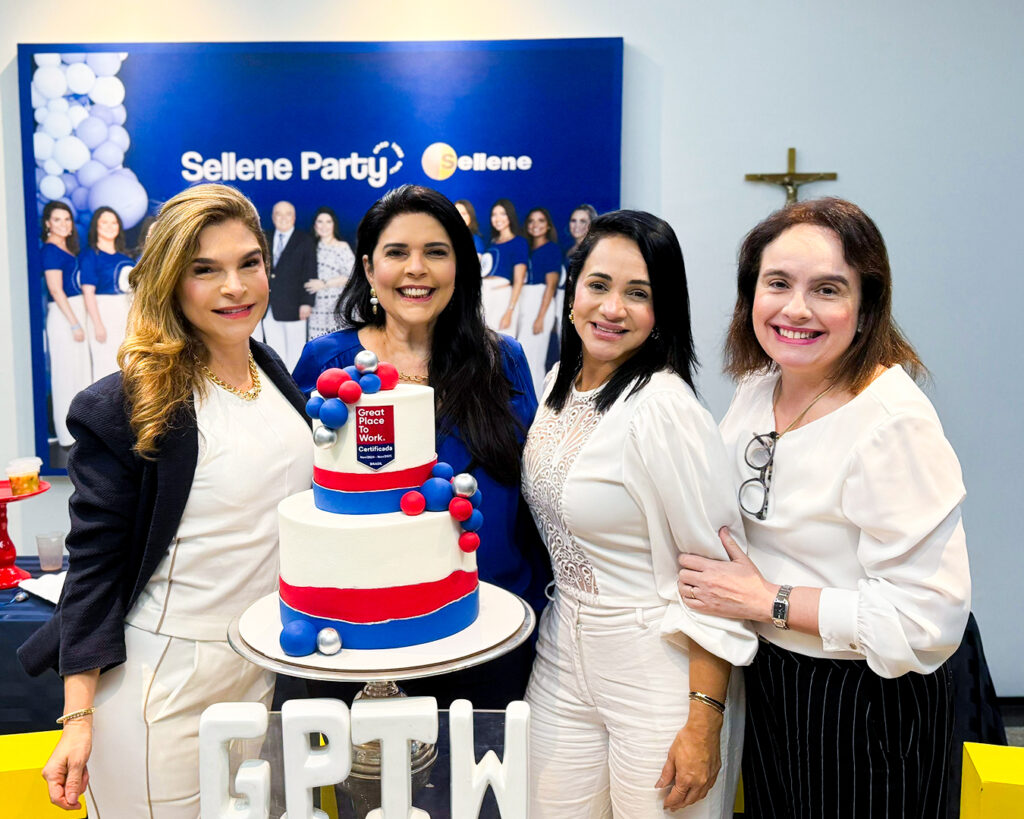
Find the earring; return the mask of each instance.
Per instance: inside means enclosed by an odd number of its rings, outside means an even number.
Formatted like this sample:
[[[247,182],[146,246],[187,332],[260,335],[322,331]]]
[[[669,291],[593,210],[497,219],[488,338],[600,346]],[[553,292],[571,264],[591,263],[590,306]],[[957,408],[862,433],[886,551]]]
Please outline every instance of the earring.
[[[371,285],[370,292],[370,300],[371,308],[373,315],[377,315],[378,311],[379,300],[377,297],[375,289]]]
[[[654,327],[650,334],[650,338],[654,340],[658,340],[661,336],[660,330],[658,327]]]
[[[568,320],[570,324],[574,324],[575,319],[574,318],[574,311],[572,306],[571,305],[568,315]]]
[[[859,333],[863,330],[864,324],[864,318],[862,314],[858,320],[857,329],[856,327],[856,332]]]

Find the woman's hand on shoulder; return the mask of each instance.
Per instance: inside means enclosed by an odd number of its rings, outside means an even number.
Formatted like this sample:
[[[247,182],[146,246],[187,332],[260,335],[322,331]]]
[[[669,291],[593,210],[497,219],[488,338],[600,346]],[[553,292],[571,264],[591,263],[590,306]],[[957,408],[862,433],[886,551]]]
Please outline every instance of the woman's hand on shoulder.
[[[91,718],[73,720],[65,724],[56,748],[42,770],[42,775],[47,784],[50,802],[66,811],[80,808],[79,798],[86,789],[89,779],[87,762],[91,753],[92,737],[92,722]]]
[[[688,721],[677,734],[670,748],[661,776],[654,786],[658,788],[671,787],[663,805],[666,810],[675,810],[692,805],[704,798],[714,785],[721,768],[720,739],[723,717],[712,709],[693,703]]]
[[[307,293],[315,293],[325,288],[325,283],[319,279],[308,279],[303,286]]]

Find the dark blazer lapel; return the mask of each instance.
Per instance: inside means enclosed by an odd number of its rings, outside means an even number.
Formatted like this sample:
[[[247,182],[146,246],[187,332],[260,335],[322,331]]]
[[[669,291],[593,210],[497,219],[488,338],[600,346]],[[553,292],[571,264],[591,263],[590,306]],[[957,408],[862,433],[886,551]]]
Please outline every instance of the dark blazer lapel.
[[[272,352],[270,348],[263,344],[251,339],[250,346],[254,358],[259,367],[268,375],[278,389],[304,419],[310,427],[311,421],[305,411],[306,400],[302,393],[278,356]]]
[[[193,403],[191,399],[187,405],[179,410],[161,442],[159,458],[149,466],[156,470],[156,494],[153,500],[153,511],[140,573],[130,599],[133,604],[165,555],[178,529],[190,492],[198,460],[198,433]]]

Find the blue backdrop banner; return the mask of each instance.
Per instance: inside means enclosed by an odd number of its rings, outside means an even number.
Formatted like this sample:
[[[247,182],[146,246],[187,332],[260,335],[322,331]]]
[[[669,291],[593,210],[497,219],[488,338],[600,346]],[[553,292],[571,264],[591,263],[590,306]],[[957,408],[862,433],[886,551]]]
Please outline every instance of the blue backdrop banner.
[[[621,38],[490,42],[150,44],[20,45],[18,56],[30,288],[37,448],[47,474],[62,473],[69,441],[60,418],[73,391],[107,373],[123,327],[107,327],[106,353],[91,335],[78,294],[84,273],[105,299],[116,326],[129,301],[125,276],[144,239],[144,229],[163,201],[190,184],[217,181],[237,186],[254,201],[268,230],[273,203],[286,199],[295,205],[299,230],[311,230],[316,208],[329,205],[337,214],[341,237],[354,248],[355,230],[364,211],[388,189],[408,182],[426,185],[474,205],[484,246],[490,239],[489,210],[498,198],[511,200],[521,221],[531,207],[549,210],[561,244],[571,243],[567,227],[574,207],[589,202],[599,213],[619,206],[622,74]],[[76,264],[51,250],[44,263],[45,239],[65,228],[44,224],[44,208],[52,201],[64,202],[71,213],[82,253]],[[109,253],[90,258],[90,222],[105,208],[114,210],[122,225],[123,257],[103,267]],[[62,264],[64,277],[42,272]],[[84,339],[68,330],[80,322]]]

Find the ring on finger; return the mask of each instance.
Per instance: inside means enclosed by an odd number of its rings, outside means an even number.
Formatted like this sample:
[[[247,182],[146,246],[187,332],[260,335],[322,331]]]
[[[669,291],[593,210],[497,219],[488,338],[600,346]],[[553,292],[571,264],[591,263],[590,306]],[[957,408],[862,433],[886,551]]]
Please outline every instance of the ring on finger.
[[[691,586],[689,588],[689,595],[691,599],[697,599],[695,591],[695,587]]]

